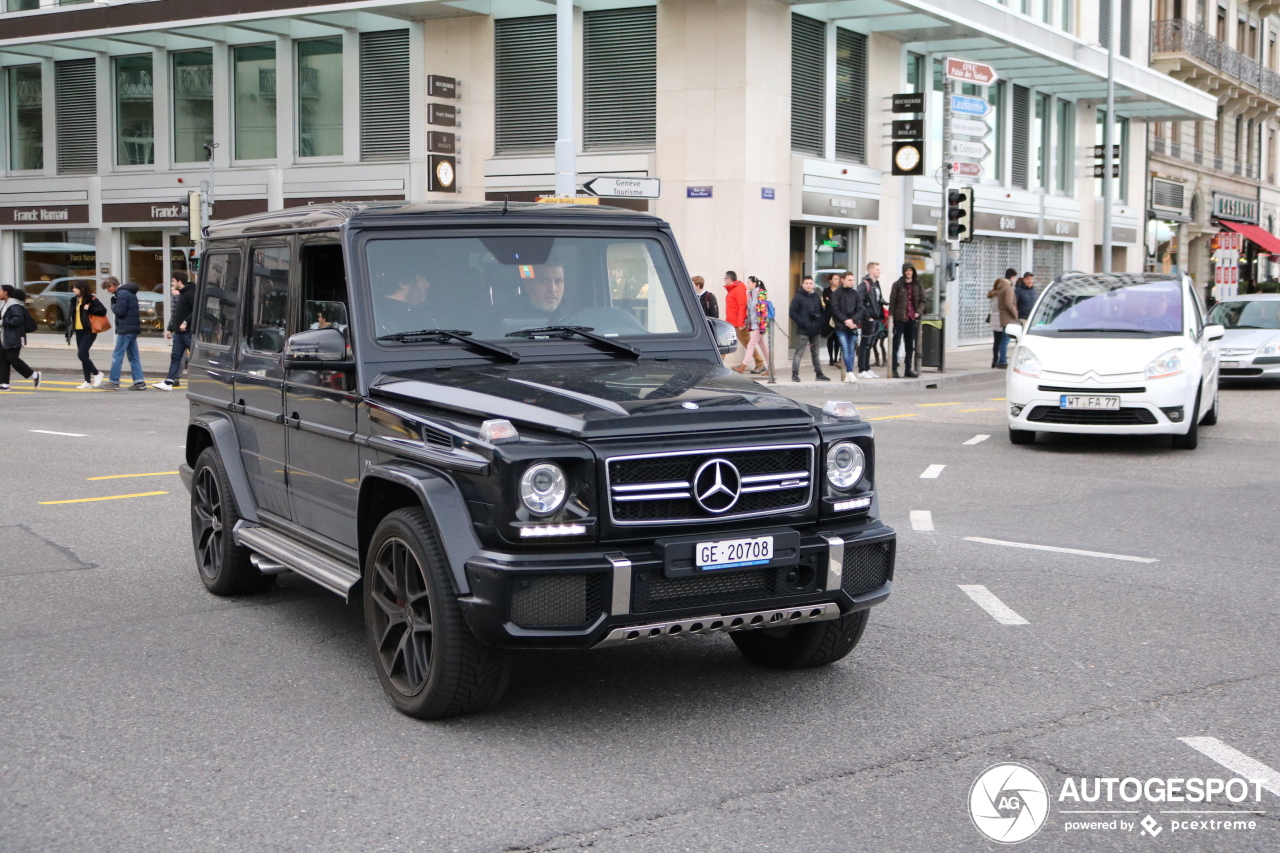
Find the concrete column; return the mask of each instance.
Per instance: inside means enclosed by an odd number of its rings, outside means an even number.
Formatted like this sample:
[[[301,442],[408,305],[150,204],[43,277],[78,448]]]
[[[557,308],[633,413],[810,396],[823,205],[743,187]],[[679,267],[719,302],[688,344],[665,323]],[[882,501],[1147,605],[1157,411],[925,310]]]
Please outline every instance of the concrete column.
[[[107,174],[112,171],[115,158],[115,130],[116,120],[111,77],[113,67],[111,58],[105,53],[95,54],[95,94],[97,105],[97,156],[98,174]]]
[[[414,96],[418,93],[425,95],[427,88],[427,56],[424,24],[420,22],[410,22],[409,33],[410,116],[410,161],[407,173],[406,200],[421,201],[427,198],[427,183],[426,164],[427,150],[426,119],[426,97]]]
[[[232,126],[230,50],[226,42],[214,42],[212,46],[212,61],[213,79],[212,94],[213,116],[213,140],[218,146],[214,151],[214,160],[215,170],[221,170],[230,166],[234,155],[233,148]]]
[[[286,36],[277,36],[275,40],[276,62],[276,157],[279,168],[284,169],[293,165],[296,157],[296,99],[294,42]],[[275,207],[276,203],[272,200],[271,205]]]
[[[349,163],[358,163],[360,159],[360,47],[359,33],[354,30],[346,29],[343,33],[343,161]]]
[[[171,97],[169,58],[168,52],[161,48],[154,48],[151,52],[152,57],[154,170],[158,172],[168,171],[171,167],[172,148]]]
[[[485,161],[494,156],[495,86],[494,22],[492,16],[471,16],[451,19],[432,19],[425,23],[424,44],[426,73],[453,77],[457,80],[460,97],[455,103],[461,113],[461,126],[457,128],[457,194],[437,197],[473,201],[483,200]],[[428,129],[424,106],[421,119],[412,126],[414,134],[424,134]],[[425,87],[414,95],[426,102]]]
[[[44,176],[53,177],[57,175],[57,160],[56,87],[55,62],[50,59],[42,59],[40,63],[41,71],[42,97],[43,172]]]
[[[692,274],[702,274],[723,306],[723,271],[733,269],[742,278],[752,274],[766,281],[781,316],[786,316],[789,260],[789,217],[791,188],[790,161],[790,7],[773,0],[744,0],[730,4],[707,0],[664,0],[657,9],[657,135],[656,172],[663,181],[663,196],[656,204],[656,213],[672,224]],[[689,186],[711,186],[712,198],[687,198]],[[776,363],[781,366],[787,343],[784,337],[775,335]],[[775,200],[762,199],[763,186],[775,188]]]
[[[905,66],[905,49],[900,42],[884,36],[872,34],[868,41],[867,127],[867,166],[882,169],[879,220],[877,224],[868,226],[860,260],[863,265],[873,261],[881,263],[881,282],[884,298],[888,298],[888,289],[899,274],[904,256],[904,224],[910,221],[911,198],[903,194],[903,185],[909,185],[909,179],[891,176],[892,145],[885,124],[894,117],[887,111],[886,96],[903,91],[903,74]]]

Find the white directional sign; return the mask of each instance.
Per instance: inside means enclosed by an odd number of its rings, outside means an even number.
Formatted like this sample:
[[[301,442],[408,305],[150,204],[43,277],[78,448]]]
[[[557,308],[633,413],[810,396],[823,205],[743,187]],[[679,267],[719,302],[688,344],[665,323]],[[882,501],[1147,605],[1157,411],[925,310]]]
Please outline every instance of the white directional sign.
[[[951,95],[951,113],[981,118],[986,116],[990,111],[990,105],[986,100],[977,97],[960,95]]]
[[[978,160],[984,160],[992,151],[985,142],[957,139],[952,139],[950,145],[950,156],[960,158]]]
[[[599,197],[638,198],[658,198],[660,194],[660,178],[644,178],[604,176],[590,179],[583,184],[583,189],[592,194]]]
[[[992,132],[991,126],[984,121],[958,117],[952,117],[950,128],[953,134],[979,139],[983,139]]]

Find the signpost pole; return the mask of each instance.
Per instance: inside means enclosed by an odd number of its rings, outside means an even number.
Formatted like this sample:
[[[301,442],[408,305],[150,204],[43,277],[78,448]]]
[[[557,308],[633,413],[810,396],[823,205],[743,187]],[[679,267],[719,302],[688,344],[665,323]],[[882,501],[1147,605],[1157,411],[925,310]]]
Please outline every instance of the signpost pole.
[[[574,85],[574,15],[573,0],[556,0],[557,31],[557,136],[555,144],[555,195],[559,197],[573,197],[577,193]]]
[[[1106,104],[1106,116],[1103,135],[1103,144],[1104,148],[1102,185],[1103,215],[1102,269],[1104,273],[1112,273],[1112,205],[1111,201],[1113,193],[1112,175],[1113,167],[1113,138],[1115,98],[1114,85],[1114,60],[1117,19],[1116,11],[1119,4],[1112,1],[1108,18],[1108,44]]]
[[[945,369],[946,328],[945,315],[946,292],[949,284],[949,249],[950,233],[948,216],[951,152],[951,125],[952,115],[951,100],[955,84],[949,77],[944,80],[942,140],[943,159],[941,181],[942,239],[939,243],[939,264],[934,284],[938,299],[938,314],[941,326],[939,335],[938,372],[943,373]],[[923,340],[923,327],[917,326],[917,360],[921,355]]]

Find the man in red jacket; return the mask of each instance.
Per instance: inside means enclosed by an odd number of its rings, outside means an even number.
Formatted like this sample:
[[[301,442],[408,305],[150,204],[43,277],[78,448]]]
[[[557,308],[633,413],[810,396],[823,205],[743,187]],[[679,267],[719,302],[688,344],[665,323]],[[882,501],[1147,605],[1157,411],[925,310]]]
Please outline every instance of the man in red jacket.
[[[726,291],[725,310],[725,320],[736,328],[739,342],[745,349],[749,340],[750,331],[747,327],[747,303],[746,288],[745,283],[737,279],[736,272],[731,270],[726,272],[724,279],[724,283]],[[763,368],[764,364],[762,357],[758,350],[755,354],[755,362],[757,367]]]

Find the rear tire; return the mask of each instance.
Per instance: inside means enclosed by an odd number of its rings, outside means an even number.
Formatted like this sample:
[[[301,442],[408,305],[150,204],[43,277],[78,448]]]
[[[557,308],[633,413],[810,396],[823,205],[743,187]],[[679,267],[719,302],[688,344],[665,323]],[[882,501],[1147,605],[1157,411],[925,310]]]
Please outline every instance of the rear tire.
[[[1215,391],[1212,408],[1206,413],[1201,421],[1201,425],[1208,426],[1216,425],[1218,421],[1219,403],[1219,393]]]
[[[1015,445],[1027,445],[1034,444],[1037,432],[1028,430],[1022,430],[1010,428],[1009,433],[1010,442]]]
[[[191,493],[191,517],[193,544],[200,577],[207,589],[215,595],[225,596],[263,592],[273,588],[277,575],[264,575],[252,565],[250,550],[236,544],[232,532],[240,517],[232,495],[230,483],[217,452],[211,446],[200,453],[193,471]]]
[[[365,561],[363,593],[367,635],[377,675],[391,703],[404,714],[421,719],[439,719],[483,710],[500,700],[509,676],[509,656],[503,649],[480,642],[466,624],[450,579],[446,559],[428,517],[421,508],[406,508],[390,513],[377,525]]]
[[[850,653],[859,641],[869,620],[869,609],[863,609],[832,620],[772,629],[763,629],[733,632],[730,636],[740,652],[749,660],[758,665],[775,669],[796,669],[814,667],[834,663]]]
[[[1190,413],[1190,427],[1185,435],[1172,435],[1172,448],[1190,450],[1198,446],[1198,436],[1200,393],[1198,392],[1193,408]]]

